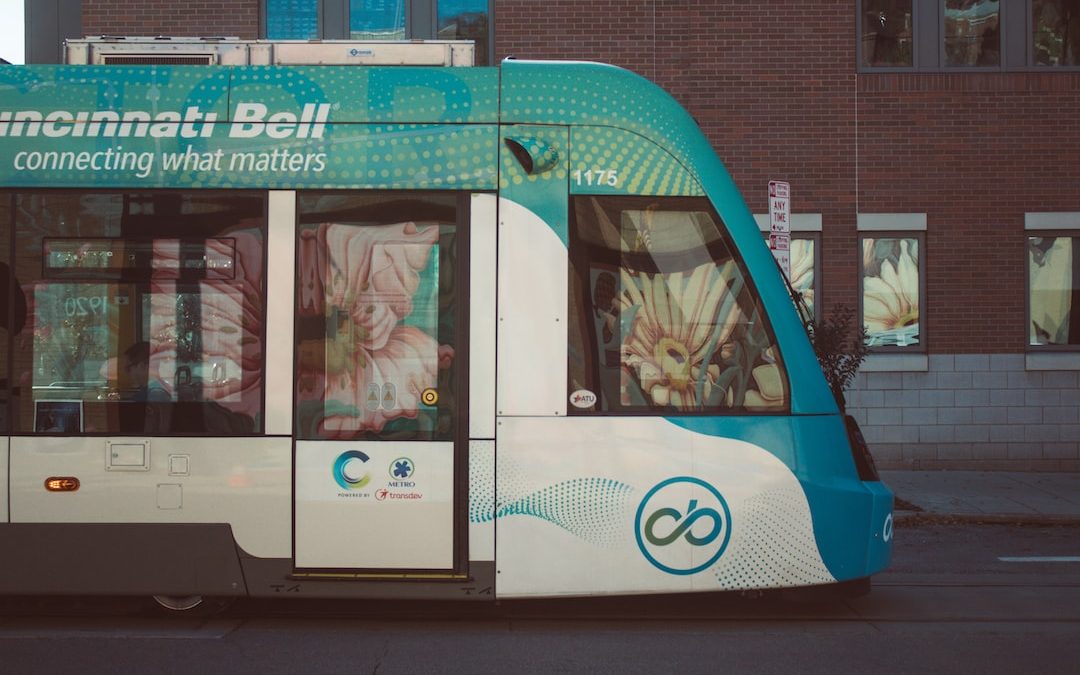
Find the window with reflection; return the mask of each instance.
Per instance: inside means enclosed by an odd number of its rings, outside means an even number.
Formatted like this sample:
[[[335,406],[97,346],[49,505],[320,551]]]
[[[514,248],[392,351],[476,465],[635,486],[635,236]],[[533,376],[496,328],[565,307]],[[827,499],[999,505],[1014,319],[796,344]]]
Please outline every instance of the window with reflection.
[[[1080,0],[1032,0],[1033,22],[1034,57],[1035,64],[1045,66],[1080,66]]]
[[[912,0],[862,0],[861,41],[862,65],[868,67],[913,67],[913,46]]]
[[[1074,306],[1080,306],[1080,260],[1077,256],[1080,251],[1080,236],[1065,236],[1041,235],[1028,237],[1029,317],[1028,329],[1030,346],[1041,347],[1066,347],[1075,348],[1080,345],[1080,312],[1072,312]]]
[[[818,249],[817,244],[818,239],[816,235],[803,232],[789,234],[789,248],[790,270],[788,280],[794,290],[798,295],[796,302],[796,307],[803,319],[812,321],[814,317],[814,305],[818,290],[819,278],[816,272],[819,266],[817,258]],[[799,305],[800,300],[809,316],[802,316],[803,310]],[[769,240],[769,233],[763,233],[767,244]]]
[[[489,48],[489,23],[488,0],[437,0],[438,8],[438,17],[437,38],[449,40],[473,40],[475,44],[475,65],[487,65]]]
[[[921,237],[881,235],[860,237],[862,249],[861,274],[861,301],[862,321],[867,333],[867,344],[872,347],[921,349],[920,321],[921,269],[919,256]]]
[[[319,38],[319,8],[320,0],[266,0],[265,10],[266,38],[273,40],[307,40]]]
[[[350,38],[358,40],[401,40],[406,39],[405,0],[350,0],[349,21]]]
[[[816,239],[809,236],[792,235],[790,241],[790,283],[806,306],[811,318],[815,316],[814,312],[817,282]]]
[[[751,282],[707,199],[580,196],[572,198],[569,295],[570,304],[568,389],[571,415],[599,412],[653,414],[768,412],[784,410],[789,403],[786,375],[774,337]]]
[[[265,201],[262,195],[166,192],[144,193],[41,191],[14,194],[16,274],[29,307],[26,327],[14,347],[14,368],[20,383],[17,428],[23,432],[230,435],[259,432],[262,428],[265,232]]]
[[[306,193],[299,198],[299,284],[297,314],[296,396],[298,437],[304,439],[453,440],[457,429],[460,391],[458,380],[464,371],[459,363],[459,296],[464,270],[459,256],[465,249],[463,230],[466,206],[462,196],[454,193],[397,193]]]
[[[0,193],[0,433],[9,433],[9,410],[11,381],[8,370],[9,366],[8,349],[11,337],[20,333],[26,321],[27,307],[25,296],[14,278],[14,271],[11,266],[10,234],[12,225],[11,221],[13,197],[10,193]]]
[[[944,30],[945,50],[945,66],[950,67],[963,67],[996,66],[1000,65],[1000,51],[999,0],[945,0]]]

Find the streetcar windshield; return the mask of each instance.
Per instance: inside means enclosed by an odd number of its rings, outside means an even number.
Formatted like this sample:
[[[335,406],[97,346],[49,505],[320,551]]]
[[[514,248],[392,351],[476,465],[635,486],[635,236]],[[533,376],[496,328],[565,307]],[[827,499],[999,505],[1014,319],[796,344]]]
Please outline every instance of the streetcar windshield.
[[[706,199],[580,196],[573,199],[572,215],[570,301],[571,305],[569,390],[595,393],[599,400],[596,412],[681,413],[739,411],[780,411],[788,406],[788,386],[775,339],[747,275],[721,230],[721,225]]]

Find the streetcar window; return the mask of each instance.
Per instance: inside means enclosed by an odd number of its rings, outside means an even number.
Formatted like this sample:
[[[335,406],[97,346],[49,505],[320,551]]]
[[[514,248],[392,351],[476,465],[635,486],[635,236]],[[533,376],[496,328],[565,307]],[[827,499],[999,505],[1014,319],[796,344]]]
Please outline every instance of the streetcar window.
[[[14,345],[15,369],[21,386],[16,405],[18,429],[24,432],[228,435],[261,431],[265,237],[265,201],[262,195],[195,193],[41,192],[14,194],[16,275],[30,304],[26,328]],[[57,410],[79,410],[77,426],[71,413],[56,425]]]
[[[459,346],[458,291],[465,248],[461,233],[465,209],[462,196],[452,193],[379,192],[354,194],[312,192],[299,195],[299,218],[296,381],[298,439],[454,440],[459,407],[457,379],[461,374]]]
[[[19,333],[26,317],[26,301],[12,279],[10,248],[11,216],[12,195],[8,194],[0,194],[0,433],[9,433],[8,409],[10,380],[8,370],[8,345],[11,336]]]
[[[705,198],[677,198],[577,196],[572,199],[570,254],[569,396],[585,402],[570,408],[570,413],[611,412],[678,414],[784,410],[789,403],[786,377],[774,337],[742,263],[734,254],[718,218]]]

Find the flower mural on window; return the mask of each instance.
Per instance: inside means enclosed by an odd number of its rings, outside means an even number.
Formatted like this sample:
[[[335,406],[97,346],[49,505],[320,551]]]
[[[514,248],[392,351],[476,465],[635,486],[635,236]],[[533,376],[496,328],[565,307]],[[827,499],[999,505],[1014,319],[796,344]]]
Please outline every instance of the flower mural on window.
[[[695,267],[687,273],[651,274],[621,269],[622,290],[616,301],[622,329],[620,405],[633,406],[642,402],[652,407],[669,407],[682,411],[700,410],[710,407],[776,408],[784,406],[786,397],[782,377],[769,346],[745,315],[737,299],[742,284],[737,266],[730,260],[719,266],[711,262]]]
[[[595,402],[567,411],[572,415],[606,411],[653,414],[710,412],[777,411],[789,405],[787,378],[769,323],[719,220],[706,199],[579,196],[574,199],[570,247],[568,381],[571,403],[579,392]],[[807,289],[812,287],[812,261],[799,280]]]
[[[863,322],[868,334],[867,344],[871,346],[913,346],[919,344],[919,287],[918,240],[913,238],[863,238]]]
[[[809,312],[813,316],[815,296],[815,240],[806,238],[791,238],[790,243],[790,282],[793,288],[799,293]]]
[[[724,303],[733,265],[726,265],[722,271],[711,263],[696,267],[687,278],[680,272],[668,276],[640,273],[635,276],[622,268],[622,293],[619,298],[620,311],[634,317],[630,334],[622,346],[622,362],[636,377],[642,389],[656,405],[693,409],[710,396],[719,376],[719,365],[710,362],[712,354],[729,339],[738,318],[738,308],[734,302]],[[629,404],[624,391],[624,404]]]
[[[1080,331],[1074,327],[1073,302],[1080,294],[1080,287],[1075,283],[1078,276],[1076,271],[1077,263],[1073,246],[1075,239],[1071,237],[1028,237],[1028,259],[1030,292],[1029,309],[1029,345],[1080,345]]]
[[[420,398],[425,389],[438,387],[440,370],[447,370],[454,360],[454,347],[438,342],[439,225],[409,222],[371,227],[326,223],[300,233],[300,317],[318,317],[326,330],[317,338],[302,338],[299,347],[298,396],[303,433],[325,438],[351,439],[364,432],[380,432],[390,422],[399,418],[418,419],[423,408]]]

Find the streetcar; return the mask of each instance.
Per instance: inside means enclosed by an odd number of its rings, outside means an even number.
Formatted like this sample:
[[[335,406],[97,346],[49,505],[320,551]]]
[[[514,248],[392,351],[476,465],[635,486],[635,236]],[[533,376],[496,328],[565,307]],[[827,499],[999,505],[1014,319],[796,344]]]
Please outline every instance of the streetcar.
[[[496,67],[390,66],[41,65],[0,67],[0,258],[5,308],[0,314],[0,594],[145,596],[177,610],[237,597],[464,599],[661,594],[862,584],[890,562],[893,499],[826,384],[777,266],[734,183],[689,114],[657,86],[627,70],[595,63],[506,60]]]

